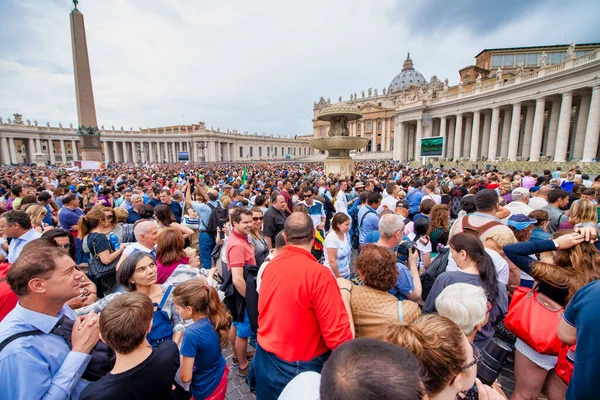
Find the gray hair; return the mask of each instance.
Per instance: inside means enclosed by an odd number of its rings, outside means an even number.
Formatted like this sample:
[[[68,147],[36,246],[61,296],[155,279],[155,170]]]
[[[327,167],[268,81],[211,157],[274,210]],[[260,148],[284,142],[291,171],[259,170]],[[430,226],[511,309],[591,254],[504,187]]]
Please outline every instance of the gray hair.
[[[177,200],[175,201],[179,201],[183,200],[183,198],[184,196],[182,191],[178,190],[176,190],[173,194],[173,199]]]
[[[485,321],[487,310],[487,298],[484,289],[481,287],[465,283],[455,283],[446,287],[436,298],[435,305],[438,314],[451,320],[466,334],[471,334],[477,325]]]
[[[141,195],[137,194],[133,194],[131,197],[131,203],[132,203],[138,200],[143,200],[143,197]]]
[[[153,221],[144,221],[137,224],[134,229],[134,236],[139,243],[141,235],[144,235],[149,233],[152,228],[156,226],[156,223]]]
[[[381,217],[378,226],[381,238],[388,239],[392,238],[398,231],[403,231],[405,225],[401,216],[394,214],[389,214]]]

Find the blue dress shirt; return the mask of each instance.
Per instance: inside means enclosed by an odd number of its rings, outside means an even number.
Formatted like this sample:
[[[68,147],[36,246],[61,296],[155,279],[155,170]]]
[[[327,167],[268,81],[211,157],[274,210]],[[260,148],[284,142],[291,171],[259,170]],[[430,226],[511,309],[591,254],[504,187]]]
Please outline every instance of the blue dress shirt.
[[[37,232],[35,229],[31,229],[25,233],[18,238],[13,238],[9,246],[8,257],[8,262],[14,263],[20,254],[23,248],[28,242],[32,241],[41,237],[41,233]]]
[[[69,346],[62,337],[49,333],[63,315],[71,319],[77,318],[69,306],[64,305],[56,317],[29,310],[18,304],[0,323],[0,342],[16,333],[38,329],[46,334],[41,335],[27,336],[15,340],[6,346],[0,353],[0,397],[13,400],[44,399],[58,400],[63,399],[78,399],[81,393],[88,383],[82,376],[91,358],[89,354],[72,351]]]

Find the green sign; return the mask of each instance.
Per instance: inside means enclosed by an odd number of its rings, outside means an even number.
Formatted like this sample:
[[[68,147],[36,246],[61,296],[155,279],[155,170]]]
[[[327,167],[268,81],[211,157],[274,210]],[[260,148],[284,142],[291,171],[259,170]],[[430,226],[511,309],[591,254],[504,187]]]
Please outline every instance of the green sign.
[[[445,139],[442,135],[437,137],[430,137],[421,139],[421,146],[420,157],[444,157],[444,145]]]

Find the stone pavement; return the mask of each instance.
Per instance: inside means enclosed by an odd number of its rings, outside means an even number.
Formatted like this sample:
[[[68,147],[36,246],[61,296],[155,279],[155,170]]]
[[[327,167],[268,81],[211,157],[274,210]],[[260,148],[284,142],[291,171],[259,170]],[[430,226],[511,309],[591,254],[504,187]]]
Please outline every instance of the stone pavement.
[[[238,368],[232,365],[232,352],[229,345],[222,353],[230,369],[229,374],[229,381],[226,398],[228,400],[254,400],[255,396],[251,392],[243,377],[238,375]],[[253,350],[249,345],[249,351]]]

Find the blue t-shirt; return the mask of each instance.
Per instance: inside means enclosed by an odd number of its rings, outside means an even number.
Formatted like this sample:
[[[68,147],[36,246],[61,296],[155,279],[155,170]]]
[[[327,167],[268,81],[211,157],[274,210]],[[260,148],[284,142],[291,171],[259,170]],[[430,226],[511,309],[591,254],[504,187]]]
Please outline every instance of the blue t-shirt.
[[[202,399],[207,397],[212,394],[219,384],[224,374],[226,363],[222,355],[219,336],[210,322],[207,318],[203,318],[194,323],[185,330],[180,351],[181,355],[195,359],[191,387],[191,393],[195,399]]]
[[[414,285],[413,278],[408,268],[403,264],[397,261],[396,265],[399,273],[398,278],[396,285],[388,292],[393,295],[398,299],[403,300],[407,299],[407,295],[414,291]]]
[[[372,231],[378,230],[379,220],[376,210],[369,206],[365,205],[359,209],[358,213],[359,237],[359,245],[364,245],[366,236]]]
[[[572,400],[598,399],[598,390],[596,386],[600,376],[600,358],[597,351],[600,347],[600,309],[598,305],[600,301],[600,281],[596,281],[586,285],[575,294],[565,310],[564,317],[565,322],[576,328],[576,340],[577,344],[573,374],[567,391],[566,398]]]

